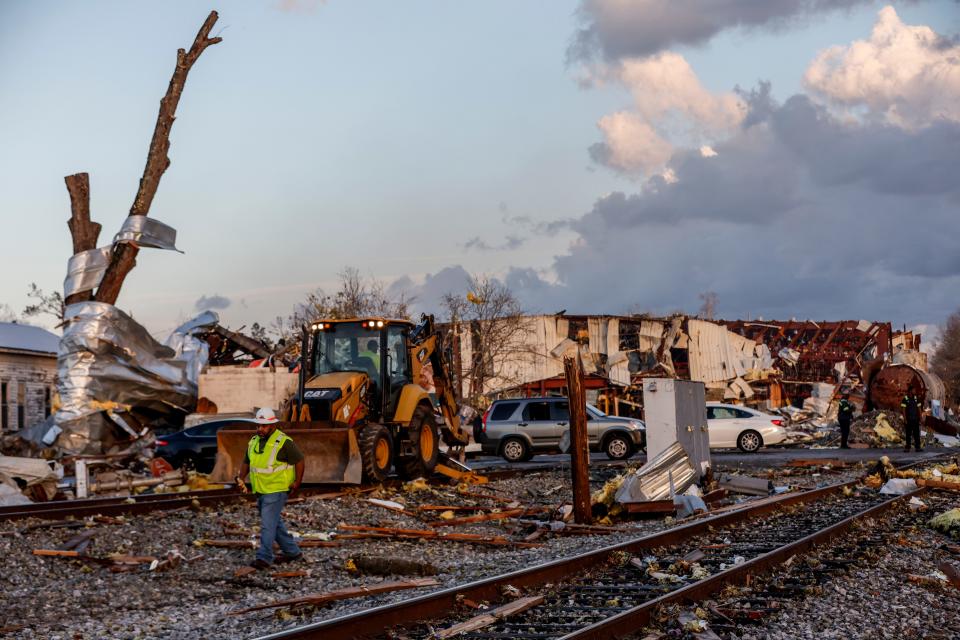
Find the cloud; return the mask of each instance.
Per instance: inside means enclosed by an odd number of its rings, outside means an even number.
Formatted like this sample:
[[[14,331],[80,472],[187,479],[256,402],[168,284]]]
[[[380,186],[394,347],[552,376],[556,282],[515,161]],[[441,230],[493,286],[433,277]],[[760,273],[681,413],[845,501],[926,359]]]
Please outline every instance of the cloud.
[[[387,290],[388,296],[396,298],[402,294],[408,299],[415,299],[410,312],[415,316],[422,312],[436,314],[441,317],[443,313],[442,299],[445,294],[466,295],[470,274],[460,264],[443,268],[435,274],[428,274],[419,282],[408,276],[403,276],[391,283]]]
[[[629,59],[601,71],[606,80],[616,81],[630,91],[633,97],[633,110],[606,115],[599,120],[598,127],[604,135],[604,142],[593,145],[589,152],[593,160],[623,173],[651,175],[661,170],[671,159],[675,142],[697,147],[730,134],[743,120],[748,110],[743,97],[732,92],[715,94],[705,89],[686,60],[678,54],[667,52],[643,59]]]
[[[313,13],[317,11],[319,7],[326,4],[326,0],[275,0],[274,7],[281,12],[294,13]]]
[[[611,62],[627,58],[648,56],[673,46],[704,44],[723,30],[734,28],[754,28],[779,29],[813,15],[835,10],[849,9],[870,0],[714,0],[707,2],[700,0],[583,0],[577,12],[582,26],[575,34],[568,50],[568,62],[589,62],[597,60]]]
[[[865,111],[867,117],[879,119],[904,128],[921,128],[940,120],[960,121],[960,44],[948,40],[926,26],[908,26],[903,23],[891,5],[881,10],[869,40],[859,40],[848,46],[833,46],[820,53],[810,65],[803,78],[808,90],[829,103],[850,109]]]
[[[960,252],[956,251],[957,207],[960,202],[960,183],[954,179],[960,141],[960,123],[942,120],[916,132],[884,123],[846,119],[801,94],[779,105],[769,97],[769,86],[743,93],[749,111],[740,128],[713,146],[714,156],[697,148],[676,150],[668,166],[674,181],[659,175],[647,179],[635,193],[616,192],[598,199],[590,211],[568,225],[578,235],[568,252],[555,258],[550,270],[556,278],[548,281],[529,269],[514,269],[507,278],[528,308],[549,312],[560,307],[581,313],[619,313],[638,307],[665,314],[677,308],[696,311],[699,293],[710,289],[719,295],[719,315],[729,317],[867,318],[916,322],[945,318],[960,297]]]
[[[226,297],[215,294],[210,296],[203,295],[195,302],[195,309],[201,311],[219,309],[221,310],[226,309],[231,306],[232,301]]]
[[[506,235],[503,243],[498,245],[492,245],[483,240],[478,236],[471,238],[463,245],[466,250],[493,251],[508,251],[517,249],[525,243],[527,239],[514,235]]]

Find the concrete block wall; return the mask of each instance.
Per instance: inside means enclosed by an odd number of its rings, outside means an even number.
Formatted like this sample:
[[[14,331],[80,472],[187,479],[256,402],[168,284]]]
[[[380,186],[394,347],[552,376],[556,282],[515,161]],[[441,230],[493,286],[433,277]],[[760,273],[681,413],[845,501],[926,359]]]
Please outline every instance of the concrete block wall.
[[[299,374],[289,372],[285,369],[272,371],[268,368],[249,368],[229,366],[209,367],[199,378],[199,397],[204,397],[216,404],[218,413],[239,413],[252,412],[259,407],[270,407],[276,410],[282,402],[295,393]]]
[[[8,432],[31,426],[45,419],[48,406],[47,402],[48,392],[51,404],[55,392],[56,370],[56,358],[52,356],[34,356],[18,354],[0,353],[0,383],[6,384],[6,423]],[[21,385],[23,385],[23,424],[18,423],[21,394]]]

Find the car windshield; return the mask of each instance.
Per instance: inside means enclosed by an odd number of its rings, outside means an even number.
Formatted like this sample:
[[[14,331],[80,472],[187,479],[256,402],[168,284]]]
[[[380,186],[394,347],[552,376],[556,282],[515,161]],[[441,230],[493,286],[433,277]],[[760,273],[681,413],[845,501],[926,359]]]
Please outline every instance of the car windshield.
[[[374,372],[378,369],[379,330],[368,328],[357,321],[357,323],[333,323],[329,329],[315,333],[315,344],[313,358],[313,373],[318,374],[347,371]]]

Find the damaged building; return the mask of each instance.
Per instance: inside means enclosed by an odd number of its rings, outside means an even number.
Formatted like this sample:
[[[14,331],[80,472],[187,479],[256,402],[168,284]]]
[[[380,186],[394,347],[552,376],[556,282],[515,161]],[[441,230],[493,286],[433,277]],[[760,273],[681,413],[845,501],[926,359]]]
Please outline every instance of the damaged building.
[[[511,333],[512,344],[500,350],[497,364],[490,362],[483,350],[484,330],[479,324],[446,325],[453,360],[461,374],[460,387],[465,396],[543,395],[563,392],[563,357],[579,352],[587,374],[585,381],[591,400],[613,415],[638,415],[642,407],[641,381],[648,377],[667,377],[704,382],[707,400],[732,402],[766,410],[788,407],[804,408],[818,415],[827,415],[841,390],[850,392],[865,409],[875,408],[867,391],[874,376],[894,364],[920,372],[914,375],[899,374],[896,380],[920,378],[927,383],[917,390],[935,405],[942,399],[942,383],[938,388],[933,375],[917,368],[919,336],[894,333],[890,323],[862,321],[714,321],[679,315],[663,318],[636,316],[590,316],[561,314],[526,316],[508,321],[520,323],[522,329]],[[903,393],[907,387],[895,386],[894,393]],[[888,408],[889,399],[884,396],[883,408]]]
[[[59,337],[43,328],[23,324],[0,322],[0,426],[3,432],[16,432],[38,423],[51,416],[57,369],[57,348]]]

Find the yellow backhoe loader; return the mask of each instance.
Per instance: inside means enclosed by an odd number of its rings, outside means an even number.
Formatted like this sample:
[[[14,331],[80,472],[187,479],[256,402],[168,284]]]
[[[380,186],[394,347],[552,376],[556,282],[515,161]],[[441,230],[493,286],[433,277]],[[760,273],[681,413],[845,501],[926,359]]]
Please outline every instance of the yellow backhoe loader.
[[[403,479],[432,474],[438,460],[440,438],[450,447],[466,446],[469,436],[459,423],[456,399],[432,316],[424,316],[416,326],[410,321],[372,317],[341,320],[322,320],[303,328],[299,385],[295,396],[286,404],[278,428],[293,438],[306,457],[304,481],[312,483],[354,484],[383,481],[393,466]],[[217,460],[212,476],[216,482],[231,482],[243,461],[249,441],[256,431],[245,427],[219,430]],[[422,383],[425,368],[432,369],[432,378],[444,423],[438,426],[433,403]]]

